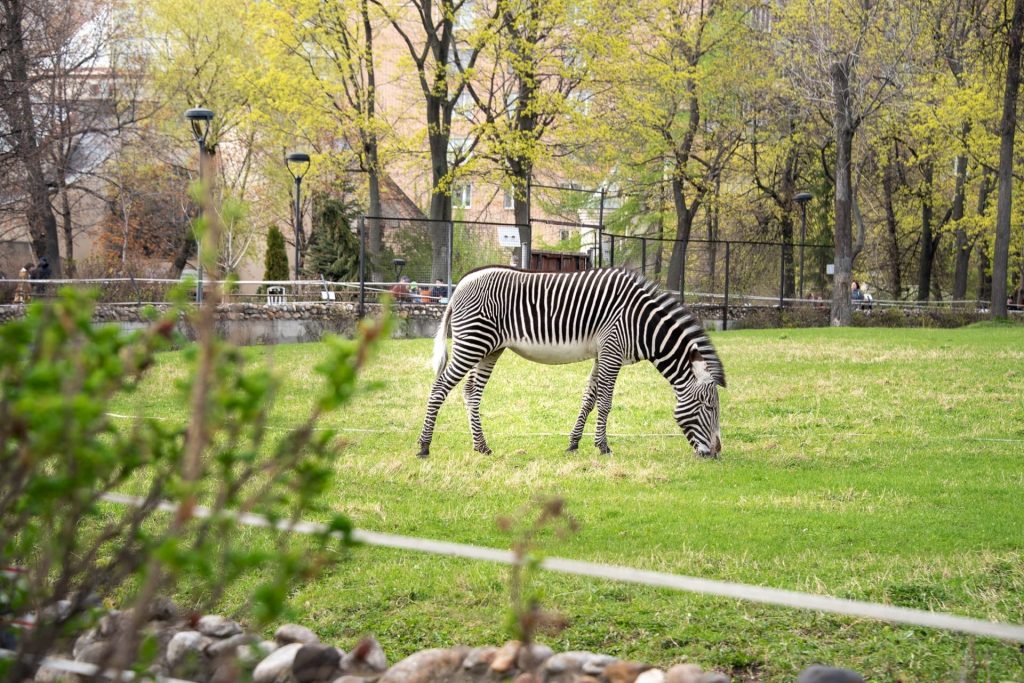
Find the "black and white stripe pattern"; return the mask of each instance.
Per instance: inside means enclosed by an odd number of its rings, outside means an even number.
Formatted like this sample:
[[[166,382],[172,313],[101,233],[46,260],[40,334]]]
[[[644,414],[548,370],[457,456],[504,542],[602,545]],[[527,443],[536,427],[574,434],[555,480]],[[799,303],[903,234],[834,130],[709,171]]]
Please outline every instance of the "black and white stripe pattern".
[[[569,451],[577,449],[587,418],[596,405],[598,412],[595,443],[602,453],[611,453],[605,436],[615,382],[622,366],[649,359],[675,389],[677,404],[673,415],[698,455],[716,457],[721,449],[717,387],[726,385],[723,367],[699,322],[673,298],[639,276],[614,268],[571,273],[534,273],[500,267],[487,267],[468,274],[459,284],[446,309],[435,340],[434,365],[437,375],[431,389],[420,442],[420,457],[428,456],[437,414],[447,395],[465,376],[464,394],[475,450],[490,453],[482,431],[479,412],[481,396],[498,358],[507,349],[540,363],[556,364],[595,359],[576,423],[570,434]],[[452,354],[448,363],[446,338],[449,326],[452,334]]]

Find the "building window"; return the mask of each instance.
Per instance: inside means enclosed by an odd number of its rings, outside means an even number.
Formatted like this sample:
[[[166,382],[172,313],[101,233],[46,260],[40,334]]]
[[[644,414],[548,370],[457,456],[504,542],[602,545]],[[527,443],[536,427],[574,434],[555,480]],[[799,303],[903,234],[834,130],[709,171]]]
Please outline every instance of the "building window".
[[[455,111],[461,113],[471,112],[474,107],[474,100],[467,87],[464,86],[458,97],[455,104]]]
[[[452,208],[466,209],[471,208],[472,192],[472,182],[459,182],[452,185]]]
[[[514,195],[513,191],[509,189],[505,189],[504,192],[503,204],[503,208],[507,210],[514,210],[515,206],[514,199]]]
[[[560,241],[564,241],[568,240],[570,235],[570,231],[567,229],[560,229]]]
[[[472,155],[471,146],[471,142],[468,138],[462,137],[449,137],[447,158],[449,165],[452,166],[460,165],[470,159]]]
[[[771,6],[768,4],[764,4],[755,7],[750,10],[748,17],[748,23],[752,29],[765,33],[770,33],[772,30],[772,23],[773,19]]]

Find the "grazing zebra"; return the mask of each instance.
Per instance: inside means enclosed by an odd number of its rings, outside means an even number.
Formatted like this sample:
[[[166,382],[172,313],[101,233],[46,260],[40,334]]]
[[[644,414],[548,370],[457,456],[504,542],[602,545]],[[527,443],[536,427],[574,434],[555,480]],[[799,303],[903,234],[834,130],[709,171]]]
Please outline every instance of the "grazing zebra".
[[[482,431],[479,409],[482,392],[500,355],[508,348],[526,359],[545,364],[561,364],[596,359],[585,390],[579,415],[569,438],[569,451],[576,451],[588,416],[596,405],[599,413],[594,442],[603,455],[611,453],[605,432],[615,383],[621,366],[648,359],[671,384],[677,397],[674,417],[698,455],[713,458],[721,451],[718,387],[726,385],[723,367],[699,322],[672,297],[638,275],[612,268],[570,273],[534,273],[503,267],[485,267],[469,273],[459,284],[445,310],[434,344],[434,368],[437,375],[431,387],[418,455],[427,458],[438,411],[451,390],[465,377],[464,396],[476,452],[490,453]],[[447,330],[452,331],[452,358],[447,362]]]

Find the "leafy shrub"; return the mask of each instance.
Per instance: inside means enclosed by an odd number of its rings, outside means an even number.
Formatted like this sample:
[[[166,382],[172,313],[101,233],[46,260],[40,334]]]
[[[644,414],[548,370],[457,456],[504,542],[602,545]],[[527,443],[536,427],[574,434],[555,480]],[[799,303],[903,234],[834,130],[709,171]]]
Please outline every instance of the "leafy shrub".
[[[0,678],[17,683],[31,677],[37,660],[55,641],[90,618],[90,607],[109,595],[129,595],[136,609],[117,652],[105,652],[101,665],[130,666],[143,643],[139,631],[158,592],[170,591],[179,580],[202,586],[201,601],[215,604],[224,585],[245,572],[256,571],[265,580],[252,593],[249,607],[255,623],[269,621],[282,611],[290,583],[328,562],[348,542],[350,526],[344,517],[335,517],[329,527],[340,532],[297,542],[284,531],[269,531],[266,549],[240,539],[231,512],[256,512],[277,520],[295,520],[312,512],[331,518],[318,501],[332,483],[333,462],[340,447],[333,432],[315,428],[320,417],[344,404],[354,393],[357,374],[374,342],[387,331],[385,322],[362,326],[358,340],[327,339],[328,359],[317,368],[326,386],[302,425],[276,439],[265,427],[278,381],[264,368],[248,368],[246,354],[214,338],[215,290],[201,309],[186,309],[182,302],[135,334],[92,324],[93,296],[65,289],[54,303],[29,305],[26,316],[0,327],[0,544],[0,567],[18,567],[19,579],[0,589],[0,615],[34,615],[36,628],[19,634],[15,660],[0,660]],[[194,367],[177,392],[192,407],[189,424],[179,425],[138,417],[127,427],[115,425],[108,403],[115,395],[134,391],[153,368],[159,351],[179,341],[174,332],[179,315],[194,315],[200,341],[186,352]],[[111,505],[102,498],[110,492],[129,492],[138,497],[135,506]],[[168,516],[157,508],[163,500],[176,506],[177,513]],[[213,510],[208,518],[193,514],[200,503]]]

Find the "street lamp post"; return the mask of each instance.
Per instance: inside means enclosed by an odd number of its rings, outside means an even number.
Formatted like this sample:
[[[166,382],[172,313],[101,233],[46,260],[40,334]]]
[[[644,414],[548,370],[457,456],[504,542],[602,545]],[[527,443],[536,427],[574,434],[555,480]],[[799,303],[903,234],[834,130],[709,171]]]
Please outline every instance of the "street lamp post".
[[[193,136],[198,145],[199,151],[199,169],[198,176],[201,188],[204,180],[203,176],[204,158],[206,151],[206,144],[214,114],[211,110],[204,108],[191,108],[185,112],[185,117],[190,123]],[[203,292],[203,266],[200,240],[197,235],[196,241],[197,247],[197,271],[196,300],[197,304],[202,302]]]
[[[802,213],[801,241],[800,248],[800,267],[799,276],[800,280],[799,293],[799,298],[802,300],[804,296],[804,253],[806,237],[806,205],[813,197],[812,193],[804,191],[795,195],[793,199],[800,205]]]
[[[295,232],[294,236],[295,245],[294,280],[299,281],[300,239],[302,224],[301,199],[301,183],[310,166],[310,157],[307,153],[294,152],[287,154],[285,159],[286,165],[294,180],[295,188],[294,208]]]

